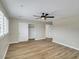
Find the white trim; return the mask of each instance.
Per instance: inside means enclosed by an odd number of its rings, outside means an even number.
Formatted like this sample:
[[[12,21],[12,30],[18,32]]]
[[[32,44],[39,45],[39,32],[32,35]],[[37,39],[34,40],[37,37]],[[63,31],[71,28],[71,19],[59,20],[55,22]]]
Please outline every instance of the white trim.
[[[15,42],[11,42],[8,44],[19,43],[18,41],[17,41]]]
[[[5,59],[5,57],[9,47],[9,45],[7,45],[4,53],[3,59]]]
[[[25,42],[23,41],[12,41],[14,42],[10,42],[9,44],[17,43],[21,42]],[[40,39],[35,38],[35,40],[40,40],[45,39],[47,38],[38,38]],[[26,40],[29,41],[29,40],[30,39]],[[15,40],[14,38],[13,40]]]
[[[79,51],[79,48],[76,48],[72,46],[65,44],[58,42],[54,41],[52,41],[57,43],[65,46],[71,48]]]
[[[45,39],[45,37],[43,38],[35,38],[35,40],[40,40]]]

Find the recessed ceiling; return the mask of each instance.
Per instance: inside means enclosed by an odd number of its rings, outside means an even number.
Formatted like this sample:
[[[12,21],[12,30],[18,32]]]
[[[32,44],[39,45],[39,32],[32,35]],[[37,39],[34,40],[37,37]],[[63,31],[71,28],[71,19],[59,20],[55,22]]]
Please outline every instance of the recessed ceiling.
[[[41,12],[46,12],[50,13],[55,16],[55,19],[58,19],[59,18],[71,16],[79,14],[79,0],[2,0],[3,4],[8,12],[10,17],[19,18],[31,20],[38,20],[36,19],[35,19],[33,15],[40,15]]]

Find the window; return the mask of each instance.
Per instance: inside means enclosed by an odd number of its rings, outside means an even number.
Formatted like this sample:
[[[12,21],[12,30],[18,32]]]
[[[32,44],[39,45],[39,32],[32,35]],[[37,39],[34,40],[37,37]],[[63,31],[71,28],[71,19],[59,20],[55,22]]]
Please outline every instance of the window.
[[[8,20],[0,10],[0,37],[3,36],[8,33]]]
[[[3,30],[4,34],[7,34],[8,32],[8,19],[5,17],[4,16],[4,21],[3,25],[4,29]]]
[[[4,35],[3,34],[3,14],[0,10],[0,36]]]

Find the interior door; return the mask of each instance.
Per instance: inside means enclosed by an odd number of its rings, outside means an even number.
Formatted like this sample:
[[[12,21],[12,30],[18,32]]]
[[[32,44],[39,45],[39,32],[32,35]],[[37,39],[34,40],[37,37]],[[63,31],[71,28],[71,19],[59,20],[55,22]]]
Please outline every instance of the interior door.
[[[19,41],[27,41],[28,39],[28,24],[26,23],[19,23]]]

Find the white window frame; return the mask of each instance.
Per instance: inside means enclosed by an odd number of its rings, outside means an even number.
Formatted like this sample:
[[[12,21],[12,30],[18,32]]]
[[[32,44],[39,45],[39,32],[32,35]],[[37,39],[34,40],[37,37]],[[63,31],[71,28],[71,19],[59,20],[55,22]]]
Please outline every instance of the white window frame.
[[[9,25],[8,27],[9,23],[8,20],[5,15],[4,15],[2,11],[0,11],[0,37],[4,36],[4,35],[8,34],[8,33]]]

